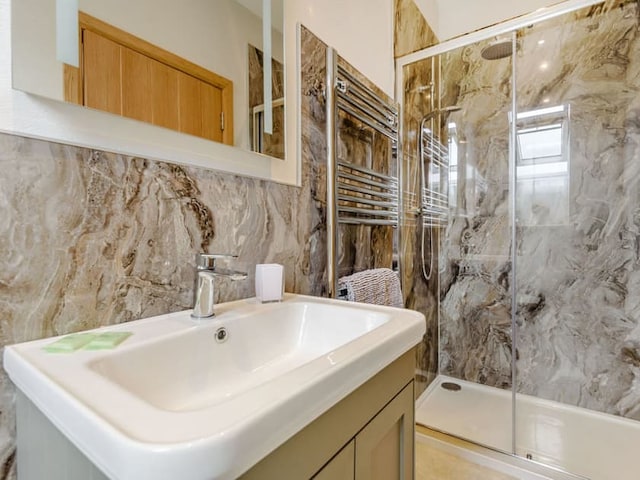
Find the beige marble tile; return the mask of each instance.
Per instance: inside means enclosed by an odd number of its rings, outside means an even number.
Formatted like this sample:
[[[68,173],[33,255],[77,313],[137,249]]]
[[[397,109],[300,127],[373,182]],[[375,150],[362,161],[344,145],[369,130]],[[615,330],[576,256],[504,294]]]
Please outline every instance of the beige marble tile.
[[[439,43],[437,37],[413,0],[395,0],[394,53],[396,58]]]
[[[432,298],[437,300],[439,321],[439,371],[446,375],[508,389],[512,383],[512,345],[517,344],[517,392],[625,417],[640,420],[640,296],[640,215],[638,207],[640,188],[638,113],[640,109],[640,28],[638,2],[630,0],[611,0],[513,31],[516,49],[512,56],[494,60],[483,59],[481,51],[496,39],[487,39],[446,52],[437,59],[418,62],[405,69],[404,162],[407,172],[416,172],[414,156],[419,116],[429,111],[429,83],[434,83],[435,105],[462,107],[441,121],[455,123],[458,152],[456,204],[443,235],[439,259],[439,286]],[[515,191],[518,215],[515,244],[511,244],[512,221],[510,203],[514,194],[509,185],[509,113],[514,95],[520,113],[550,106],[565,106],[565,151],[569,152],[565,176],[535,178],[536,188],[544,184],[545,194],[526,193],[534,181],[521,178]],[[414,274],[419,256],[406,256],[404,281],[412,285],[406,305],[426,309],[428,293],[434,291]],[[512,339],[511,299],[516,296],[518,339]],[[427,351],[421,358],[421,369],[429,373],[435,363]],[[404,239],[405,253],[420,243],[410,235]],[[410,173],[405,187],[409,193],[417,188]],[[511,255],[515,247],[517,278],[513,278]],[[538,116],[538,127],[550,121]],[[552,185],[554,181],[564,182],[564,189]],[[440,63],[442,73],[433,72]],[[512,67],[516,74],[512,84]]]

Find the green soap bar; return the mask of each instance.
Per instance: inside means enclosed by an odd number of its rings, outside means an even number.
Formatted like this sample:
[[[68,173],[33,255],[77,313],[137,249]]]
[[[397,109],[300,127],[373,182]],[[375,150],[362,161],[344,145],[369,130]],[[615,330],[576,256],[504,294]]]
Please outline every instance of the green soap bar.
[[[104,332],[95,335],[91,341],[84,345],[84,350],[93,350],[112,349],[116,347],[130,336],[133,334],[130,332]]]
[[[76,351],[86,345],[93,340],[96,335],[95,333],[77,333],[75,334],[71,334],[59,339],[52,343],[43,347],[44,350],[51,353],[68,353]]]

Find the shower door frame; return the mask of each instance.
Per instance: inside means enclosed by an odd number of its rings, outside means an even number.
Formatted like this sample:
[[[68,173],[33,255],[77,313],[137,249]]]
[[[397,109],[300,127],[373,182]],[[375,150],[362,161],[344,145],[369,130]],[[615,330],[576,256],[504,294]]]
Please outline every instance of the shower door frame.
[[[404,67],[448,52],[453,50],[501,35],[509,34],[514,52],[516,48],[516,32],[521,28],[566,14],[582,8],[603,3],[604,0],[568,0],[561,3],[472,32],[398,58],[395,63],[395,97],[400,109],[399,118],[404,120]],[[512,285],[516,286],[516,249],[512,247],[516,244],[516,203],[517,199],[516,156],[517,126],[513,119],[517,119],[517,95],[514,88],[511,97],[510,113],[509,148],[508,159],[509,165],[510,213],[511,263]],[[516,423],[517,411],[516,393],[517,377],[516,360],[517,336],[516,313],[516,295],[514,289],[511,293],[511,331],[512,335],[511,356],[511,402],[512,408],[511,417],[512,421],[511,436],[511,454],[516,456]],[[511,62],[512,85],[516,85],[516,61]],[[438,359],[440,354],[440,322],[438,317]],[[400,138],[402,138],[404,128],[403,121],[400,121]],[[404,192],[400,190],[400,199],[404,198]],[[400,181],[401,190],[404,184]],[[404,174],[401,169],[400,178]],[[399,154],[401,159],[402,147]],[[406,291],[405,284],[402,290]],[[400,245],[404,243],[401,238]]]

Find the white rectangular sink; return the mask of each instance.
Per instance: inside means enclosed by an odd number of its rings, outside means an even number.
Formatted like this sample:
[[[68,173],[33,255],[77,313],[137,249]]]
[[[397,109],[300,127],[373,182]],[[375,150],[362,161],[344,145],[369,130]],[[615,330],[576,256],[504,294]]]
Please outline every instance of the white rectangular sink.
[[[216,318],[197,321],[190,318],[190,310],[104,328],[99,331],[126,331],[134,334],[114,350],[50,353],[42,349],[53,342],[53,338],[6,347],[4,355],[5,368],[18,388],[109,478],[125,480],[142,478],[196,480],[237,477],[422,339],[425,329],[424,316],[412,311],[287,294],[282,304],[259,304],[254,298],[216,306]],[[226,338],[219,343],[217,332],[224,327]]]

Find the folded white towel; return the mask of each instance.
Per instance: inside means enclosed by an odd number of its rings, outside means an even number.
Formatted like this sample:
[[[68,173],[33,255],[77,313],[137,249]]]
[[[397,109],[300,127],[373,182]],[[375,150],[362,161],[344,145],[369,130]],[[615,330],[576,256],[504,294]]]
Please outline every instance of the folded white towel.
[[[340,290],[346,289],[347,293],[347,300],[351,301],[390,306],[402,308],[404,305],[400,282],[398,274],[392,270],[387,268],[381,268],[362,271],[349,276],[341,277],[338,281],[338,286]]]

